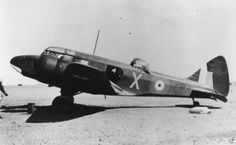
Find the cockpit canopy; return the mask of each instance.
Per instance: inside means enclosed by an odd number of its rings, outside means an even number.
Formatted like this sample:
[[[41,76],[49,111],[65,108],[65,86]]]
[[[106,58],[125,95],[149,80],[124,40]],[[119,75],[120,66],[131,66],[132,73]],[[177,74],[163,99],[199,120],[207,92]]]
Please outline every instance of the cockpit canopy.
[[[140,58],[135,58],[131,61],[130,65],[134,67],[134,68],[138,68],[137,69],[142,71],[146,73],[149,73],[149,67],[148,63],[144,60]]]

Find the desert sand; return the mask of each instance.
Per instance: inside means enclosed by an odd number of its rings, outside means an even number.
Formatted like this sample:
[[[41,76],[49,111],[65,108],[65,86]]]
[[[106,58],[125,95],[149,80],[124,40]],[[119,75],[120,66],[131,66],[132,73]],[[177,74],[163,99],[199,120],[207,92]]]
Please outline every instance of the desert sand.
[[[236,144],[236,87],[231,87],[227,103],[212,100],[198,99],[202,106],[206,106],[211,110],[212,114],[194,114],[188,113],[192,103],[192,99],[172,98],[148,97],[125,97],[107,96],[106,100],[104,96],[98,95],[82,94],[75,96],[75,104],[70,112],[64,113],[55,112],[50,105],[54,97],[59,96],[59,89],[55,88],[49,88],[46,86],[38,85],[36,86],[11,86],[5,87],[10,96],[4,98],[3,103],[4,107],[0,111],[0,145],[68,145],[66,144],[75,145],[157,145],[162,144],[195,145]],[[28,114],[26,105],[29,103],[35,103],[37,108],[32,114]]]

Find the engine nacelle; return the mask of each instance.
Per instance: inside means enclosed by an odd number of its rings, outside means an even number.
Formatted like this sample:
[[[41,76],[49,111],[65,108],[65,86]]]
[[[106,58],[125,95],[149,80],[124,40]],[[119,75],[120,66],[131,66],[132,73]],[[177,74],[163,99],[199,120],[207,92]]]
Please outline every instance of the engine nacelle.
[[[55,72],[56,67],[58,62],[58,58],[48,55],[41,55],[38,61],[36,67],[37,65],[37,73],[39,78],[38,79],[38,80],[43,82],[47,82],[47,83],[53,79],[53,76]]]

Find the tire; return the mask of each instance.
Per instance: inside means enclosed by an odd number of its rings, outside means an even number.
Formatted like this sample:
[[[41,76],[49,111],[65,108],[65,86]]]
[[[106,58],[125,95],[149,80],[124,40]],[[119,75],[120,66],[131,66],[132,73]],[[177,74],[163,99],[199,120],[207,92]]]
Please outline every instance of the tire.
[[[198,101],[194,101],[194,102],[193,106],[196,107],[200,106],[200,103]]]
[[[52,103],[52,107],[57,111],[62,112],[68,111],[73,104],[74,103],[74,99],[73,96],[59,96],[55,98]]]

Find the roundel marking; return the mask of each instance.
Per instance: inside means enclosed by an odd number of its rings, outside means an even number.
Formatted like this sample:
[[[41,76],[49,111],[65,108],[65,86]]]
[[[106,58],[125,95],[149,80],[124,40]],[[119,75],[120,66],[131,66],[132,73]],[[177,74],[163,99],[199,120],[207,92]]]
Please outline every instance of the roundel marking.
[[[165,86],[164,82],[161,80],[157,80],[155,83],[155,89],[159,91],[163,90]]]

